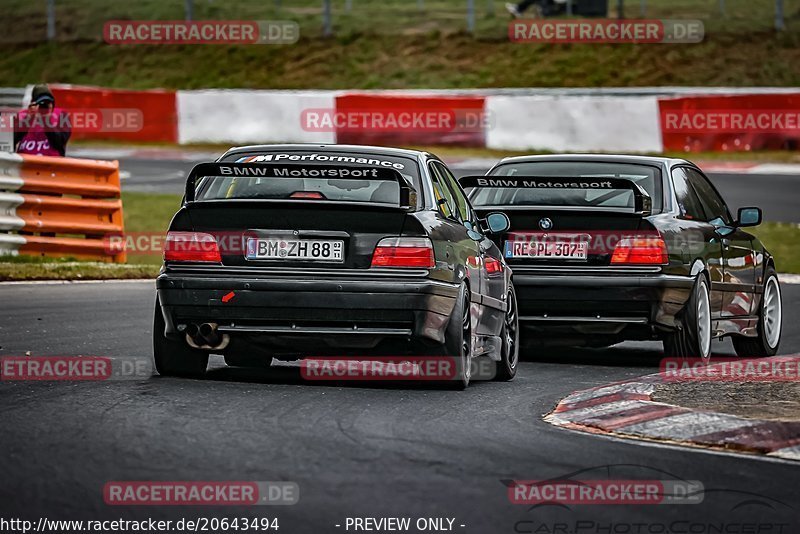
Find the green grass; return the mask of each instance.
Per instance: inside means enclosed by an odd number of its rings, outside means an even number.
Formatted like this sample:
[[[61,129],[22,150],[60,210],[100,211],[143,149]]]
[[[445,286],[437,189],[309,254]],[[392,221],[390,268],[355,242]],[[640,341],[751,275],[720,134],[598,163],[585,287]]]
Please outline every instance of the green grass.
[[[126,232],[144,232],[155,231],[166,232],[172,217],[180,207],[181,195],[171,194],[159,194],[128,192],[122,192],[124,223]]]
[[[125,232],[133,238],[149,236],[162,236],[166,234],[171,219],[180,206],[181,196],[172,194],[158,194],[127,192],[122,193]],[[162,261],[162,255],[156,251],[154,253],[140,254],[127,253],[127,260],[129,264],[161,265]]]
[[[493,2],[494,15],[486,13],[486,1],[478,1],[476,34],[467,34],[464,0],[425,0],[425,10],[419,11],[414,0],[353,0],[353,11],[344,12],[344,0],[334,0],[335,36],[323,38],[321,0],[285,0],[279,9],[269,0],[195,1],[195,19],[295,20],[301,27],[301,40],[293,45],[110,46],[102,41],[103,23],[110,19],[183,19],[183,2],[176,0],[138,0],[134,2],[83,0],[57,3],[57,43],[44,43],[45,23],[43,3],[26,0],[5,0],[0,30],[4,43],[0,66],[0,86],[18,86],[39,81],[137,88],[160,87],[186,89],[215,87],[226,88],[323,89],[648,86],[669,85],[708,86],[800,86],[800,36],[796,5],[787,6],[787,20],[790,30],[778,35],[772,30],[774,0],[727,0],[727,18],[719,17],[717,0],[649,0],[647,17],[702,19],[706,25],[706,41],[695,45],[537,45],[508,43],[507,26],[509,21],[499,0]],[[639,17],[639,0],[626,0],[626,15]]]
[[[800,225],[787,223],[765,223],[755,229],[748,229],[748,232],[752,233],[761,239],[765,246],[774,256],[778,273],[800,274]]]
[[[44,258],[28,256],[0,256],[0,281],[53,280],[133,279],[154,278],[158,273],[159,267],[155,265],[117,264],[81,261],[70,258]]]
[[[352,11],[345,10],[346,0],[332,0],[334,32],[341,36],[370,32],[381,35],[394,34],[415,34],[439,31],[450,33],[467,29],[465,0],[425,0],[422,10],[414,0],[352,0]],[[183,20],[185,13],[183,0],[70,0],[56,3],[56,35],[59,40],[102,40],[104,22],[108,20]],[[624,0],[624,15],[631,18],[701,19],[710,31],[744,32],[764,30],[773,28],[774,0],[726,0],[726,14],[722,17],[718,0],[648,0],[646,14],[641,14],[641,0]],[[297,22],[303,36],[315,38],[323,34],[323,0],[216,0],[194,0],[194,20],[289,20]],[[46,33],[44,1],[16,0],[3,0],[5,17],[0,22],[5,41],[27,41],[44,40]],[[479,37],[504,37],[509,19],[501,1],[476,0],[476,32]],[[798,11],[795,2],[787,2],[786,11],[789,28]],[[609,16],[616,17],[617,0],[611,0]]]

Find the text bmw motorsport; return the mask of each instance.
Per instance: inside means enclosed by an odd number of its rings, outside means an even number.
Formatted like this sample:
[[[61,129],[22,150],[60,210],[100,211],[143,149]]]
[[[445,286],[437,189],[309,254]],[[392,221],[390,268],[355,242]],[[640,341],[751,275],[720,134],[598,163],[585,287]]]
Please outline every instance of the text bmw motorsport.
[[[331,177],[346,178],[350,177],[355,178],[378,178],[378,169],[342,169],[338,168],[326,169],[315,169],[301,168],[293,169],[288,167],[282,168],[276,168],[271,170],[275,177]],[[262,168],[240,168],[236,167],[220,166],[220,174],[224,176],[270,176],[270,169]]]

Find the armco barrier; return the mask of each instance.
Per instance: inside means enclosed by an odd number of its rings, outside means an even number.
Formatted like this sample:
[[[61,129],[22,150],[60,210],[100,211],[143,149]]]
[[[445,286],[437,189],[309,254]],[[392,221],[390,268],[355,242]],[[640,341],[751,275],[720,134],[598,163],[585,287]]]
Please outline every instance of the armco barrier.
[[[0,153],[0,254],[22,254],[60,257],[67,256],[102,261],[122,263],[126,261],[126,253],[109,250],[104,237],[110,234],[120,234],[124,231],[118,162]]]

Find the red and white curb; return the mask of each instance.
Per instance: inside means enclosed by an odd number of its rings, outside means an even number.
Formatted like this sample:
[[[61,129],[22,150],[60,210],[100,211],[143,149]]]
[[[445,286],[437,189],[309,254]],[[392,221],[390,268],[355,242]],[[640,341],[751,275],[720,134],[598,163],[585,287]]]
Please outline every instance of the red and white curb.
[[[666,382],[664,375],[658,373],[633,380],[576,392],[561,400],[555,409],[544,417],[544,421],[560,427],[587,432],[612,435],[622,437],[758,453],[773,457],[800,461],[800,421],[768,421],[694,409],[653,401],[652,397],[658,384]],[[782,356],[766,359],[771,362],[800,362],[800,356]]]

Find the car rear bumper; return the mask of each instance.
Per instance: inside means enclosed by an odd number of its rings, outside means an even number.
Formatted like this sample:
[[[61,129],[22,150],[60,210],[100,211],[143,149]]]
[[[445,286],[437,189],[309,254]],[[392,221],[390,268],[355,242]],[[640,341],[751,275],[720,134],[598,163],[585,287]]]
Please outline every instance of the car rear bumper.
[[[620,334],[624,331],[638,331],[636,338],[650,337],[646,334],[675,328],[676,315],[683,308],[690,297],[694,281],[693,277],[662,274],[625,274],[605,275],[601,274],[527,273],[515,269],[513,279],[516,291],[521,324],[526,327],[538,328],[545,333],[573,332],[587,334]]]
[[[324,273],[268,276],[256,275],[165,272],[157,278],[156,285],[168,336],[179,336],[186,325],[193,323],[216,323],[220,332],[234,336],[266,336],[272,341],[284,340],[284,345],[307,346],[317,340],[322,345],[345,346],[357,339],[369,346],[373,340],[389,337],[443,343],[445,328],[457,301],[459,285],[423,278],[420,273],[399,277]]]

